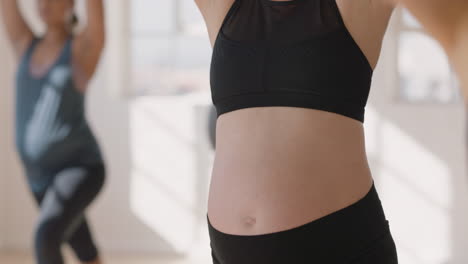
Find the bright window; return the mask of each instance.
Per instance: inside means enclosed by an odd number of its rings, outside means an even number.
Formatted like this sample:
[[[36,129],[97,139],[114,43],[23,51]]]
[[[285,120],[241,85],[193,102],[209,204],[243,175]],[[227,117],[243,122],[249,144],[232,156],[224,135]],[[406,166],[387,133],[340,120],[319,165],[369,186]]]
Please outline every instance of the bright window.
[[[211,50],[203,20],[193,0],[131,0],[131,26],[130,31],[131,55],[131,83],[133,94],[142,95],[174,95],[192,93],[209,89],[209,66],[211,54]]]

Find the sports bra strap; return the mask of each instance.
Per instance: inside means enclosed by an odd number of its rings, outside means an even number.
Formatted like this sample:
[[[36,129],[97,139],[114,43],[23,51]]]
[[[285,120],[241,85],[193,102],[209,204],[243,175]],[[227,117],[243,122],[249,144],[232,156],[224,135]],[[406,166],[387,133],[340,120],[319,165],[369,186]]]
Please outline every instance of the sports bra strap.
[[[230,19],[234,12],[237,7],[238,7],[239,3],[242,0],[234,0],[233,4],[232,5],[229,9],[223,21],[219,30],[219,31],[223,30],[224,27],[228,20]],[[253,1],[251,0],[250,0],[248,1]]]
[[[23,60],[29,61],[35,48],[39,42],[40,39],[35,36],[34,36],[28,46],[28,47],[25,52],[23,56]]]

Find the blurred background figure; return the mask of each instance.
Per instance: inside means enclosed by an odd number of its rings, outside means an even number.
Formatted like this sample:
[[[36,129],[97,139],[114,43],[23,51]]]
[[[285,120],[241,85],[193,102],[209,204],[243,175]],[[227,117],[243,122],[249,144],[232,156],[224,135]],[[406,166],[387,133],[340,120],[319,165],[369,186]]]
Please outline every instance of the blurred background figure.
[[[87,4],[88,23],[84,30],[75,35],[73,31],[78,21],[74,11],[74,0],[37,0],[38,12],[47,29],[43,35],[37,36],[29,27],[23,18],[16,0],[2,0],[1,4],[3,21],[18,62],[16,89],[16,143],[29,186],[40,209],[34,237],[35,258],[37,264],[59,264],[64,263],[61,251],[61,243],[68,243],[82,263],[100,263],[98,251],[85,215],[85,210],[97,195],[103,186],[105,174],[104,164],[98,144],[88,125],[84,112],[84,95],[89,81],[93,75],[100,57],[104,42],[103,8],[102,1],[90,0]]]
[[[206,198],[214,155],[208,134],[214,129],[209,122],[211,103],[209,73],[211,49],[203,20],[192,0],[146,0],[116,1],[106,0],[106,44],[101,61],[92,80],[88,84],[86,109],[89,124],[96,136],[105,155],[107,177],[106,186],[99,198],[87,211],[87,218],[92,225],[101,254],[107,262],[115,264],[202,264],[211,263],[210,250],[206,230]],[[366,112],[366,137],[369,160],[397,244],[400,264],[455,264],[468,262],[468,187],[464,145],[464,110],[455,74],[442,48],[406,9],[400,7],[393,16],[385,42]],[[26,191],[22,169],[14,145],[14,72],[17,67],[5,27],[0,26],[0,195],[0,263],[33,263],[31,236],[37,213]],[[45,27],[38,15],[35,0],[18,0],[24,15],[34,32],[45,32]],[[80,25],[86,25],[87,17],[84,2],[75,0]],[[64,258],[74,260],[73,253],[65,246]]]

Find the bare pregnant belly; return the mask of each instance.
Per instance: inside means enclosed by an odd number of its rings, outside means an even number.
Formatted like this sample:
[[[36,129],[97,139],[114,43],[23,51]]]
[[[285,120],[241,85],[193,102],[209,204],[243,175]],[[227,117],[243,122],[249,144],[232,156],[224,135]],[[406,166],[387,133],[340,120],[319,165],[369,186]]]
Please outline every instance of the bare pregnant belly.
[[[372,180],[365,152],[363,128],[361,123],[352,119],[324,111],[287,107],[265,107],[243,109],[219,116],[217,127],[217,146],[209,197],[208,212],[209,219],[214,228],[223,233],[241,235],[255,235],[271,233],[287,230],[315,220],[353,204],[363,197],[372,186]]]

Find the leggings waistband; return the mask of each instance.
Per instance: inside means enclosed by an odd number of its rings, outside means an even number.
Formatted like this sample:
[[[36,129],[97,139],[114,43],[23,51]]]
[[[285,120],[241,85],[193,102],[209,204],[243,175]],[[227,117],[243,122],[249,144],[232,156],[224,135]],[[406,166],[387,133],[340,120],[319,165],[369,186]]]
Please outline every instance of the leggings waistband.
[[[314,221],[292,229],[268,234],[248,236],[226,234],[215,229],[208,220],[209,230],[213,254],[226,259],[231,259],[237,257],[233,255],[245,254],[249,252],[253,254],[267,255],[273,250],[277,250],[284,251],[286,248],[295,252],[304,251],[312,251],[315,258],[314,261],[322,261],[324,257],[340,260],[351,258],[355,254],[364,250],[382,237],[389,235],[389,227],[378,195],[374,185],[373,185],[369,192],[360,200],[352,205],[325,216]]]

